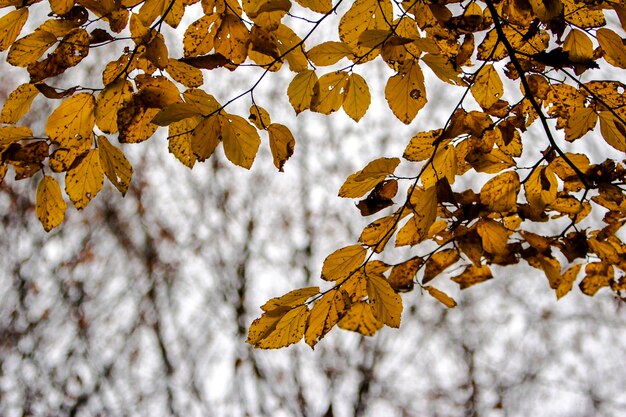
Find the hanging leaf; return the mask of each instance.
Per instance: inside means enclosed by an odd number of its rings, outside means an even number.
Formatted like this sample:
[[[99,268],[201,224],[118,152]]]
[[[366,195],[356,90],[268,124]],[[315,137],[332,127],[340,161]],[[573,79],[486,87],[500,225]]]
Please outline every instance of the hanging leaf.
[[[93,135],[93,130],[95,123],[95,111],[96,101],[92,95],[87,93],[79,93],[65,100],[48,118],[45,130],[50,139],[65,148],[81,148],[85,143],[89,144]]]
[[[363,264],[363,262],[367,253],[366,249],[360,245],[352,245],[335,251],[326,258],[323,264],[321,276],[324,280],[331,281],[338,281],[348,277]]]
[[[346,113],[357,123],[366,113],[371,101],[371,98],[368,86],[364,78],[357,74],[353,73],[348,78],[345,86],[344,99],[342,107]]]
[[[403,306],[401,297],[395,292],[385,278],[381,275],[372,273],[367,275],[367,291],[374,316],[378,320],[391,327],[399,328]]]
[[[346,198],[357,198],[361,197],[394,172],[400,161],[398,158],[380,158],[370,162],[363,170],[350,175],[339,190],[339,196]]]
[[[289,84],[287,92],[290,102],[296,113],[296,115],[311,107],[313,97],[317,94],[316,91],[319,90],[318,78],[314,71],[310,70],[305,70],[298,73]]]
[[[455,300],[446,294],[446,293],[431,286],[425,286],[424,289],[426,289],[429,294],[438,301],[445,305],[446,307],[450,308],[454,308],[457,304]]]
[[[100,162],[103,170],[110,182],[119,190],[122,195],[125,195],[128,190],[133,172],[133,168],[121,150],[110,144],[108,140],[103,136],[98,136],[98,143]]]
[[[279,171],[283,173],[283,168],[286,161],[292,156],[295,146],[295,140],[289,129],[285,126],[277,123],[273,123],[269,125],[267,130],[269,135],[270,147],[274,164]]]
[[[92,149],[71,169],[67,173],[65,179],[65,190],[68,196],[78,210],[85,208],[94,197],[98,194],[102,187],[104,178],[104,172],[100,160],[99,149]]]
[[[260,142],[260,138],[257,130],[242,117],[234,115],[220,115],[219,118],[221,128],[221,132],[225,155],[231,162],[246,169],[250,169],[256,156]]]
[[[48,232],[58,226],[63,222],[67,205],[62,196],[60,187],[55,178],[48,176],[43,176],[38,186],[37,191],[36,213],[45,231]]]
[[[0,115],[0,123],[4,123],[13,124],[18,122],[29,110],[32,102],[39,93],[37,87],[33,84],[26,83],[19,86],[10,94],[3,106]]]

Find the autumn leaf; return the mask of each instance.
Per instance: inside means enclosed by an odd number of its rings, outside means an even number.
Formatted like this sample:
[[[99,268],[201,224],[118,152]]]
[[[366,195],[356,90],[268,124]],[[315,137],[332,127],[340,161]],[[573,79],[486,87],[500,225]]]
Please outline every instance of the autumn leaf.
[[[315,72],[311,70],[305,70],[298,73],[289,84],[287,92],[290,102],[297,114],[298,114],[305,110],[310,108],[313,98],[316,94],[316,89],[319,89],[318,84],[318,78]]]
[[[273,158],[274,164],[279,171],[283,173],[283,168],[285,163],[293,154],[295,146],[295,140],[289,129],[281,124],[273,123],[268,126],[267,130],[269,137],[270,148]]]
[[[0,18],[0,51],[3,51],[9,48],[17,38],[28,18],[28,8],[24,7],[10,12]]]
[[[500,212],[504,213],[514,211],[516,207],[517,197],[521,187],[518,174],[514,171],[507,171],[496,176],[489,180],[483,187],[480,192],[480,202],[494,212]]]
[[[402,308],[402,300],[399,295],[395,292],[387,281],[382,275],[376,274],[367,274],[367,291],[374,316],[378,320],[391,327],[399,327],[401,318]]]
[[[95,110],[95,120],[98,127],[103,133],[115,133],[118,131],[117,116],[119,109],[127,102],[131,99],[133,91],[132,84],[127,80],[119,79],[107,85],[97,96]]]
[[[95,113],[96,101],[92,95],[87,93],[78,93],[62,102],[48,118],[45,130],[50,139],[58,144],[62,147],[70,148],[74,147],[78,148],[82,147],[85,143],[89,143],[93,135],[93,128],[95,124]]]
[[[89,203],[99,192],[103,186],[104,172],[100,160],[100,154],[99,149],[92,149],[71,169],[67,173],[65,179],[65,190],[68,196],[76,208],[80,210],[86,207]]]
[[[307,52],[308,58],[317,66],[324,66],[333,65],[343,58],[352,54],[352,48],[343,42],[331,41],[327,41],[315,46]]]
[[[346,198],[358,198],[364,195],[387,177],[392,174],[400,162],[399,158],[379,158],[371,162],[363,169],[349,176],[342,186],[339,191],[339,196]]]
[[[480,106],[485,109],[489,109],[494,104],[502,97],[504,93],[502,81],[493,65],[487,63],[480,71],[476,77],[470,91]]]
[[[257,151],[261,141],[257,130],[242,117],[235,115],[220,115],[219,118],[221,128],[221,132],[225,155],[234,164],[250,170],[256,156]]]
[[[111,183],[124,195],[126,194],[130,185],[133,169],[130,163],[122,151],[116,147],[110,144],[108,140],[103,136],[98,136],[98,143],[100,163],[104,172]]]
[[[285,312],[281,309],[273,310],[264,314],[261,318],[256,320],[251,324],[247,341],[246,342],[262,349],[272,349],[281,348],[297,342],[303,337],[307,320],[310,312],[306,306],[300,306],[288,310]]]
[[[375,317],[370,304],[363,302],[359,302],[352,305],[346,314],[338,323],[338,327],[342,328],[342,329],[356,332],[366,336],[372,336],[383,327],[383,323]]]
[[[454,308],[457,304],[455,300],[449,296],[444,292],[434,287],[430,286],[425,286],[424,288],[429,294],[431,296],[444,305],[449,308]]]
[[[420,109],[424,107],[427,101],[423,74],[418,64],[413,61],[409,61],[400,70],[397,74],[388,79],[385,89],[385,96],[390,108],[396,117],[405,124],[409,124],[415,117]]]
[[[50,176],[43,176],[38,186],[37,191],[36,213],[45,231],[48,232],[57,227],[63,222],[67,205],[62,196],[60,187],[56,179]]]
[[[29,110],[32,102],[39,93],[39,91],[34,84],[27,83],[19,86],[9,95],[2,108],[0,115],[0,122],[3,123],[13,124],[18,122]]]
[[[365,114],[371,102],[371,98],[368,86],[364,78],[356,73],[351,73],[348,78],[345,86],[344,99],[342,107],[346,113],[357,123]]]
[[[360,267],[365,259],[367,252],[365,248],[360,245],[351,245],[337,250],[328,256],[325,260],[322,267],[321,277],[328,281],[338,281],[347,277]]]

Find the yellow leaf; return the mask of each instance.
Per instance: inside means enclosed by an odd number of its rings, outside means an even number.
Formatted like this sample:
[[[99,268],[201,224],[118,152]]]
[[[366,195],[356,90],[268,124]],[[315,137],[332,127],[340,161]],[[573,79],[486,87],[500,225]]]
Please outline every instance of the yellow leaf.
[[[192,149],[193,131],[202,119],[199,117],[194,117],[175,122],[169,125],[168,138],[168,150],[182,163],[189,168],[193,168],[196,161],[196,157]]]
[[[158,32],[146,46],[145,56],[157,69],[162,70],[168,67],[169,57],[168,51],[163,35]]]
[[[347,73],[342,71],[338,71],[326,74],[325,74],[320,77],[315,87],[315,94],[312,99],[311,104],[311,110],[317,112],[324,114],[329,114],[338,110],[342,106],[344,99],[344,92],[347,80]]]
[[[148,108],[144,107],[135,95],[132,100],[125,104],[118,112],[118,127],[119,135],[118,140],[122,143],[140,143],[150,138],[158,128],[158,125],[151,123],[152,120],[160,110],[157,108]]]
[[[261,308],[262,310],[267,311],[275,310],[275,309],[287,307],[296,307],[305,303],[309,299],[319,294],[319,287],[307,287],[288,292],[288,293],[280,297],[273,298],[267,301]]]
[[[131,99],[133,91],[132,84],[128,81],[121,78],[105,86],[96,99],[95,116],[96,124],[101,131],[105,133],[115,133],[118,131],[117,118],[117,113],[122,106]]]
[[[475,99],[483,109],[488,109],[498,101],[504,95],[503,84],[496,69],[490,64],[486,64],[480,71],[476,77],[470,90]]]
[[[219,116],[211,116],[201,120],[196,126],[193,131],[193,135],[191,139],[191,149],[196,158],[201,162],[202,162],[209,158],[219,144],[222,137],[222,129]]]
[[[36,210],[37,216],[45,230],[47,232],[60,225],[63,221],[67,205],[62,196],[60,187],[55,178],[48,176],[43,176],[37,188],[37,195]]]
[[[437,216],[437,208],[438,204],[436,187],[432,187],[425,189],[417,187],[411,193],[410,201],[413,214],[406,224],[400,230],[396,238],[396,246],[414,245],[421,242],[427,238],[429,229],[434,222]]]
[[[393,267],[389,276],[388,281],[391,287],[397,292],[411,291],[413,289],[414,285],[415,276],[423,263],[422,259],[418,257],[414,257]]]
[[[542,254],[539,254],[535,256],[526,259],[529,264],[534,267],[543,270],[548,280],[551,289],[557,289],[560,283],[561,277],[561,266],[559,261],[555,258],[550,255],[547,256]]]
[[[348,277],[362,265],[367,253],[366,249],[360,245],[352,245],[337,250],[328,256],[323,263],[321,274],[322,279],[329,281],[338,281]]]
[[[169,59],[166,70],[169,75],[176,81],[177,81],[186,87],[200,87],[204,83],[204,79],[202,73],[199,69],[176,59]]]
[[[80,210],[86,207],[102,188],[104,177],[104,173],[100,162],[99,149],[92,149],[71,169],[67,173],[65,179],[65,190],[68,196],[76,208]]]
[[[218,111],[221,106],[213,96],[208,94],[202,90],[198,89],[189,89],[183,93],[183,97],[186,103],[194,105],[198,110],[199,114],[204,116],[208,116],[213,114]]]
[[[262,349],[272,349],[285,347],[297,342],[303,337],[307,320],[309,316],[309,310],[305,305],[286,310],[279,309],[264,313],[261,318],[254,321],[250,326],[248,338],[246,342]]]
[[[111,183],[119,190],[122,195],[125,195],[129,187],[133,171],[134,170],[122,151],[116,147],[110,144],[108,140],[103,136],[98,136],[98,143],[100,162],[104,172]]]
[[[438,78],[447,83],[454,85],[465,85],[465,83],[459,76],[462,70],[460,66],[453,65],[453,63],[447,56],[439,54],[427,54],[420,59],[428,65]]]
[[[289,65],[291,71],[300,72],[308,68],[308,61],[303,51],[304,47],[302,39],[291,29],[287,25],[280,24],[274,32],[276,36],[276,46],[280,56],[284,56]]]
[[[401,316],[403,307],[401,298],[392,288],[383,275],[371,273],[367,275],[367,292],[370,304],[375,318],[389,326],[397,328],[400,326]]]
[[[390,78],[387,83],[385,89],[385,96],[389,106],[396,117],[405,124],[409,124],[415,117],[420,109],[424,107],[427,101],[423,74],[417,62],[411,60],[404,64],[398,73]]]
[[[410,161],[422,161],[430,158],[434,156],[435,148],[435,142],[440,138],[442,131],[441,129],[431,130],[432,131],[421,132],[412,137],[404,152],[403,157]],[[450,142],[448,138],[440,142],[439,146],[444,147]]]
[[[56,36],[46,31],[41,30],[37,30],[34,32],[29,34],[13,43],[10,48],[6,59],[8,63],[15,66],[26,67],[36,62],[51,45],[57,42]]]
[[[526,198],[531,206],[531,210],[538,213],[544,210],[545,206],[552,203],[556,200],[558,183],[555,174],[549,166],[541,166],[536,168],[524,184]]]
[[[490,268],[486,265],[474,266],[476,265],[469,265],[462,273],[450,279],[459,284],[461,290],[465,289],[476,284],[480,283],[493,278]]]
[[[166,6],[166,0],[146,0],[142,5],[138,12],[138,16],[142,23],[147,27],[151,25],[163,12],[165,7],[170,4],[168,1]]]
[[[296,0],[296,2],[302,6],[311,10],[318,13],[327,13],[331,11],[333,7],[332,0]]]
[[[235,64],[240,64],[244,62],[247,56],[249,37],[249,32],[245,25],[238,16],[231,14],[224,14],[222,18],[221,22],[215,36],[214,43],[215,52],[221,54]]]
[[[352,50],[348,45],[343,42],[332,41],[328,41],[317,45],[307,52],[308,58],[317,66],[324,66],[333,65],[343,58],[352,55]]]
[[[427,162],[427,164],[421,176],[421,181],[424,187],[427,188],[433,187],[439,180],[446,178],[450,184],[454,184],[457,171],[457,160],[455,147],[451,145],[440,146],[439,147],[432,161]]]
[[[560,0],[529,0],[530,5],[535,13],[543,23],[548,23],[553,19],[560,15],[563,10],[563,5]]]
[[[393,7],[390,0],[357,0],[352,3],[350,8],[342,17],[339,24],[339,35],[341,40],[352,48],[354,55],[360,57],[360,63],[368,61],[376,57],[379,52],[368,47],[363,47],[358,45],[360,35],[367,30],[374,30],[379,29],[388,30],[390,24],[393,20]]]
[[[89,45],[90,37],[86,30],[79,28],[73,29],[65,35],[58,47],[49,58],[53,58],[56,65],[63,69],[69,68],[74,66],[81,62],[89,53]],[[32,74],[31,68],[29,68],[29,72]]]
[[[250,107],[248,119],[257,129],[264,130],[268,129],[271,123],[271,119],[269,114],[264,108],[254,104]]]
[[[343,105],[344,110],[354,121],[358,122],[365,114],[370,105],[371,99],[370,92],[365,79],[356,73],[352,73],[348,78],[345,87]]]
[[[585,278],[580,282],[579,287],[583,293],[589,296],[595,295],[598,290],[609,285],[614,276],[614,267],[604,262],[593,262],[587,264],[585,267]]]
[[[66,171],[70,169],[75,159],[78,155],[77,149],[73,148],[68,149],[66,148],[57,148],[49,157],[49,165],[52,171],[57,173]]]
[[[492,254],[497,255],[506,253],[508,238],[511,232],[500,223],[489,219],[479,221],[477,227],[477,231],[481,238],[484,250]]]
[[[359,238],[359,242],[363,243],[363,244],[373,248],[377,254],[381,252],[397,228],[397,223],[394,216],[386,216],[371,223],[363,229],[361,236]]]
[[[489,180],[483,187],[480,192],[480,202],[494,212],[505,213],[516,211],[517,203],[517,197],[521,187],[519,177],[516,171],[507,171]]]
[[[604,58],[612,65],[621,68],[626,68],[626,50],[621,37],[611,30],[606,28],[601,28],[597,30],[596,35],[599,43],[604,53]]]
[[[357,332],[366,336],[372,336],[383,327],[383,323],[375,318],[371,306],[365,302],[359,302],[352,305],[345,316],[338,322],[338,326],[342,329]]]
[[[426,262],[424,276],[422,280],[423,285],[433,279],[446,269],[456,263],[460,258],[459,252],[455,249],[447,249],[434,253]]]
[[[563,51],[567,52],[569,59],[575,62],[584,62],[593,59],[593,44],[589,37],[584,32],[574,28],[572,28],[566,37],[563,46]]]
[[[28,8],[24,7],[10,12],[0,18],[0,51],[3,51],[10,47],[16,39],[28,18]]]
[[[74,5],[75,1],[73,0],[49,0],[50,6],[53,13],[59,15],[63,15],[67,13],[71,10]]]
[[[39,92],[39,91],[34,84],[25,83],[17,87],[9,96],[3,106],[0,115],[0,123],[12,124],[17,123],[22,116],[27,113],[30,108],[32,102]]]
[[[294,151],[295,145],[295,140],[289,129],[281,124],[273,123],[268,126],[267,130],[269,137],[270,148],[273,158],[274,164],[279,171],[283,173],[283,168],[286,161],[290,158]]]
[[[219,116],[221,128],[221,132],[225,155],[231,162],[246,169],[250,169],[256,156],[261,141],[257,131],[247,120],[240,116],[228,114]]]
[[[595,127],[598,119],[598,116],[595,110],[587,107],[576,109],[576,110],[567,121],[565,129],[566,140],[573,141],[581,137]]]
[[[329,332],[346,313],[346,311],[350,306],[350,299],[347,293],[340,289],[335,289],[327,292],[319,299],[315,303],[310,313],[305,334],[305,341],[309,346],[313,348],[321,338]]]
[[[282,18],[291,8],[291,0],[244,0],[243,4],[243,8],[248,17],[254,20],[257,24],[265,26],[270,25],[271,27],[274,22],[274,16],[279,22]]]
[[[290,102],[296,113],[298,114],[305,110],[310,108],[312,100],[315,94],[318,78],[313,70],[305,70],[298,73],[289,84],[287,92]]]
[[[201,113],[197,106],[190,103],[174,103],[160,110],[151,121],[151,123],[161,126],[168,126],[175,122],[201,115]]]
[[[346,198],[359,198],[375,187],[379,183],[394,172],[400,161],[398,158],[379,158],[371,162],[363,169],[349,176],[342,186],[339,191],[339,196]]]
[[[449,296],[444,292],[439,290],[434,287],[429,286],[424,287],[431,296],[449,308],[454,308],[457,304],[455,300]]]
[[[570,292],[577,277],[581,269],[582,265],[578,264],[570,268],[562,275],[558,286],[556,289],[556,294],[558,300]]]
[[[184,57],[194,57],[208,54],[213,50],[216,33],[220,25],[220,18],[218,14],[210,14],[202,17],[189,25],[184,35],[183,41],[184,53]]]
[[[626,126],[609,111],[602,111],[599,116],[600,120],[600,131],[605,141],[614,148],[622,152],[626,152]]]
[[[32,138],[33,136],[31,129],[27,127],[23,126],[0,126],[0,152],[4,151],[6,147],[15,142],[19,141],[23,139]]]
[[[79,93],[65,100],[48,118],[45,131],[52,141],[64,148],[80,147],[92,140],[93,132],[93,128],[95,124],[95,103],[96,101],[92,95],[87,93]]]

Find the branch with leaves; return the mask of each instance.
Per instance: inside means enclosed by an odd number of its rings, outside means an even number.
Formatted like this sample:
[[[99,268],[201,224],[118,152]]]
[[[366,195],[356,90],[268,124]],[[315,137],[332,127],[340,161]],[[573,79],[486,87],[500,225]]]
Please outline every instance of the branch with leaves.
[[[0,18],[0,51],[7,50],[6,63],[27,69],[31,81],[16,87],[4,103],[0,116],[1,178],[12,168],[16,179],[37,178],[37,214],[46,232],[62,224],[67,206],[60,184],[63,180],[66,196],[77,209],[85,208],[102,188],[105,176],[124,195],[134,172],[122,149],[112,143],[144,143],[162,126],[168,128],[169,151],[189,168],[212,157],[221,144],[227,160],[248,170],[254,162],[263,135],[267,135],[275,166],[282,171],[297,142],[286,125],[272,122],[269,112],[258,104],[253,94],[259,85],[286,64],[294,74],[286,93],[296,115],[305,111],[329,114],[342,110],[357,123],[366,115],[372,100],[365,71],[354,71],[379,58],[395,73],[387,79],[384,94],[390,110],[401,123],[410,124],[428,103],[424,69],[428,68],[448,88],[464,89],[461,99],[442,128],[416,132],[405,147],[402,164],[415,175],[396,176],[401,159],[380,157],[349,177],[338,192],[340,197],[357,199],[360,214],[367,217],[388,210],[365,227],[357,243],[335,251],[324,261],[321,278],[331,284],[327,290],[309,286],[270,300],[262,307],[264,314],[251,325],[248,342],[263,348],[279,348],[304,339],[312,347],[335,326],[372,336],[381,326],[399,327],[402,308],[400,293],[417,287],[450,308],[457,302],[430,282],[452,267],[463,271],[450,279],[464,289],[492,278],[491,265],[512,266],[524,261],[544,272],[558,299],[569,292],[585,267],[580,289],[590,297],[606,286],[623,300],[626,289],[624,244],[617,233],[626,221],[624,162],[610,158],[593,164],[587,155],[572,152],[570,143],[601,135],[603,146],[626,152],[625,84],[608,79],[583,81],[604,66],[626,69],[626,48],[616,28],[607,27],[605,12],[626,21],[626,7],[614,2],[584,2],[575,0],[427,1],[359,0],[352,2],[269,0],[189,0],[49,1],[50,15],[31,33],[19,38],[35,1],[4,0],[0,7],[14,7]],[[107,47],[119,57],[101,67],[102,86],[58,88],[49,83],[67,71],[78,71],[84,58],[96,47]],[[220,67],[239,73],[252,70],[249,86],[222,104],[203,87],[206,73]],[[39,95],[62,102],[49,114],[43,133],[18,123]],[[166,25],[176,30],[190,10],[198,17],[184,29],[183,57],[170,57],[173,46],[163,30]],[[338,40],[325,40],[310,48],[304,44],[338,13]],[[540,154],[527,145],[529,128],[539,120],[544,136]],[[226,112],[226,107],[249,96],[251,106],[248,117]],[[388,265],[384,260],[393,253],[392,240],[396,247],[412,247],[409,258]],[[539,223],[554,224],[552,232],[536,233]],[[591,220],[596,211],[604,213],[601,225]]]

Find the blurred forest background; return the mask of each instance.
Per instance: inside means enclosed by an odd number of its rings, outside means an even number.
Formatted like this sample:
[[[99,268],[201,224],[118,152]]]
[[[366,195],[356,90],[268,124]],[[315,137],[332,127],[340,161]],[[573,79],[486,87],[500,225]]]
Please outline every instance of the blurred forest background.
[[[385,329],[369,338],[336,329],[313,350],[302,343],[279,351],[260,351],[245,344],[247,328],[267,299],[298,287],[316,283],[324,257],[334,249],[355,241],[368,218],[359,218],[352,201],[337,199],[337,190],[347,176],[375,157],[399,155],[412,130],[398,125],[382,100],[383,85],[371,85],[375,106],[358,125],[343,115],[323,116],[305,113],[296,117],[286,100],[287,69],[261,84],[254,97],[293,130],[297,142],[294,156],[287,162],[284,173],[276,173],[266,141],[250,173],[227,162],[221,152],[190,171],[168,154],[164,128],[147,143],[127,146],[135,172],[131,188],[124,199],[108,184],[83,213],[69,208],[65,225],[46,235],[34,214],[35,180],[15,182],[9,175],[0,186],[0,253],[0,416],[251,416],[292,417],[399,416],[626,416],[626,367],[625,306],[607,292],[592,299],[574,291],[558,303],[541,271],[519,268],[514,274],[495,268],[492,282],[460,292],[455,284],[438,281],[460,304],[451,311],[417,291],[403,296],[405,307],[400,330]],[[222,101],[249,87],[256,80],[253,68],[247,76],[218,69],[205,74],[205,89]],[[429,103],[416,120],[419,126],[443,123],[454,105],[446,91],[429,91]],[[23,81],[23,73],[7,71],[4,65],[0,90],[0,103]],[[25,122],[40,130],[50,110],[37,101]],[[58,78],[68,84],[93,85],[98,74],[69,72]],[[244,97],[228,111],[245,115],[251,102]],[[112,52],[101,48],[88,56],[94,66]],[[382,73],[388,69],[374,65],[368,70]],[[168,36],[183,37],[172,30]]]

